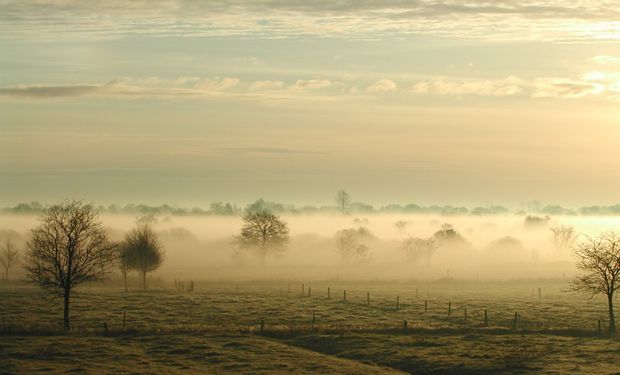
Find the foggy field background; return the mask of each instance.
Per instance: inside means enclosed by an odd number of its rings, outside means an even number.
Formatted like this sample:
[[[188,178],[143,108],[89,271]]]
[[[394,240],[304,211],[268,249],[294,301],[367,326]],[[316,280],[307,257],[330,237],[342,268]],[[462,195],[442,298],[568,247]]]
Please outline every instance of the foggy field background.
[[[545,220],[536,224],[526,224],[525,215],[500,215],[478,216],[379,214],[361,215],[290,214],[280,216],[289,226],[291,239],[286,251],[282,254],[268,257],[264,267],[260,266],[257,257],[250,251],[237,251],[232,237],[238,234],[242,225],[241,216],[193,216],[161,215],[155,217],[154,228],[158,233],[166,255],[162,267],[151,275],[153,285],[170,285],[174,279],[197,280],[305,279],[314,280],[334,279],[349,280],[397,280],[450,278],[471,279],[569,278],[577,272],[569,249],[556,249],[553,243],[550,228],[560,225],[571,226],[582,235],[596,235],[600,232],[620,228],[620,216],[539,216]],[[402,247],[403,241],[410,236],[426,238],[439,231],[444,224],[450,224],[468,243],[439,247],[429,262],[408,259]],[[340,229],[366,227],[374,236],[366,241],[371,255],[365,258],[343,259],[336,250],[335,234]],[[22,251],[30,230],[38,224],[36,215],[2,214],[0,218],[0,240],[11,237]],[[135,226],[137,215],[103,213],[100,217],[112,240],[121,241],[125,232]],[[130,273],[130,286],[138,286],[137,275]],[[406,222],[404,229],[394,226],[397,221]],[[14,276],[23,277],[22,271],[16,268]],[[117,272],[109,277],[113,280],[120,277]]]
[[[241,216],[189,215],[157,215],[152,224],[166,253],[162,267],[149,275],[149,290],[143,290],[137,273],[129,273],[129,291],[125,291],[118,267],[103,282],[85,283],[74,291],[70,333],[61,334],[63,309],[59,299],[24,281],[24,270],[16,269],[9,280],[0,283],[0,331],[12,339],[0,341],[5,369],[17,373],[41,371],[59,374],[76,371],[100,371],[166,373],[208,372],[213,373],[380,373],[461,374],[602,372],[611,374],[620,365],[617,354],[620,343],[616,337],[604,337],[608,314],[605,296],[592,297],[566,292],[570,279],[577,273],[570,249],[556,249],[550,228],[571,225],[581,237],[620,228],[619,216],[538,216],[539,220],[526,220],[527,215],[414,215],[392,214],[352,215],[286,215],[280,217],[289,225],[291,240],[284,254],[269,257],[263,267],[253,251],[240,253],[233,240],[243,225]],[[401,245],[410,236],[428,239],[448,223],[466,240],[440,246],[429,261],[409,259]],[[370,257],[344,259],[337,251],[335,234],[342,229],[363,227],[373,234],[364,240],[370,251]],[[38,224],[36,215],[4,214],[0,216],[0,241],[11,237],[22,252],[30,230]],[[140,216],[103,213],[100,217],[111,239],[119,242]],[[181,280],[186,290],[175,288]]]

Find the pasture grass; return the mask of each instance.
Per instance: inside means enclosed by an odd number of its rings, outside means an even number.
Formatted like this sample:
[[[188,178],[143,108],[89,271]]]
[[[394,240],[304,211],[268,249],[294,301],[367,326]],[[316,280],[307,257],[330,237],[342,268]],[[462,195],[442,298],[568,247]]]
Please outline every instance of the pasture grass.
[[[50,372],[55,373],[85,372],[148,373],[204,372],[212,373],[385,373],[389,370],[425,374],[462,373],[561,373],[570,372],[613,373],[620,370],[620,340],[597,333],[597,320],[606,318],[605,300],[564,293],[565,280],[525,280],[509,282],[481,282],[449,280],[434,282],[346,282],[338,281],[304,282],[305,295],[301,295],[301,282],[280,280],[268,282],[195,282],[194,293],[178,293],[172,286],[144,291],[136,289],[126,293],[117,285],[91,284],[78,289],[72,304],[72,332],[62,332],[62,305],[60,300],[50,299],[37,288],[24,282],[0,283],[0,373]],[[485,308],[488,312],[489,326],[482,325]],[[514,312],[518,312],[517,329],[512,329]],[[327,287],[331,289],[331,299],[327,298]],[[448,317],[448,301],[453,309]],[[346,288],[347,300],[342,299]],[[424,312],[425,300],[429,309]]]

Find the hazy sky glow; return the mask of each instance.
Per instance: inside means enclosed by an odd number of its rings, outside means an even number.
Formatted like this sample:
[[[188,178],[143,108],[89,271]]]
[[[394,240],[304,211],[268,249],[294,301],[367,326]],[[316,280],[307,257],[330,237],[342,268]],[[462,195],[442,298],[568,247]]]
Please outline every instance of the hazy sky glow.
[[[469,204],[512,204],[533,199],[568,205],[617,203],[620,183],[620,10],[617,1],[362,1],[196,1],[168,0],[154,1],[0,0],[0,205],[35,200],[50,202],[63,197],[80,197],[102,203],[133,202],[202,205],[219,200],[246,202],[260,197],[294,203],[330,203],[337,188],[346,188],[356,199],[376,203],[403,202]]]

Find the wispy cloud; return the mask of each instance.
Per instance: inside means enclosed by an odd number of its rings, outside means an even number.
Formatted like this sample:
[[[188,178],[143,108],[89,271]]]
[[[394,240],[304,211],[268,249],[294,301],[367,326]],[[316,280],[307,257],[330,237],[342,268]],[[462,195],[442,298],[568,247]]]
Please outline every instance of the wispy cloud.
[[[281,37],[306,35],[374,38],[389,35],[418,34],[512,40],[528,40],[595,41],[620,39],[620,8],[615,0],[582,1],[562,0],[502,0],[491,2],[484,0],[419,0],[415,1],[397,0],[376,1],[344,0],[339,1],[271,0],[244,1],[234,0],[196,1],[192,0],[110,1],[82,0],[6,0],[0,3],[0,34],[5,38],[40,38],[44,37],[105,38],[139,34],[192,36],[205,35],[250,35],[254,37]]]
[[[366,92],[373,94],[382,93],[386,93],[395,92],[397,89],[397,84],[391,80],[387,79],[381,79],[370,85],[366,88]]]
[[[570,99],[593,97],[615,101],[620,93],[620,74],[591,71],[585,73],[580,77],[545,77],[523,78],[514,76],[498,79],[487,79],[463,77],[428,76],[399,82],[385,78],[372,83],[366,83],[355,81],[332,81],[328,79],[298,79],[292,82],[266,79],[246,82],[234,77],[201,78],[197,77],[181,77],[174,79],[163,79],[152,77],[139,79],[128,77],[118,78],[101,84],[93,83],[57,85],[23,84],[0,88],[0,97],[19,99],[24,98],[40,99],[94,97],[121,98],[149,98],[169,100],[207,100],[211,99],[224,100],[288,101],[305,100],[344,100],[358,98],[372,99],[386,94],[440,97],[452,96],[549,98]]]
[[[596,63],[602,65],[613,65],[620,66],[620,58],[619,56],[599,55],[592,58],[592,60]]]
[[[317,79],[305,80],[301,79],[303,80],[297,80],[294,85],[291,86],[292,88],[297,89],[317,89],[326,88],[330,86],[331,86],[331,82],[329,80],[323,79]]]
[[[414,83],[408,91],[413,94],[432,94],[446,96],[465,96],[469,95],[482,96],[513,96],[522,92],[526,84],[525,80],[515,77],[508,77],[504,79],[495,80],[481,79],[471,79],[455,78],[440,77],[429,80],[426,80]]]
[[[56,86],[52,85],[42,85],[35,84],[31,85],[19,85],[0,88],[0,96],[11,97],[53,98],[74,97],[92,95],[102,91],[103,85],[60,85]]]
[[[233,77],[217,78],[182,77],[170,80],[153,77],[138,79],[127,77],[123,77],[99,84],[67,84],[61,85],[23,84],[6,87],[0,87],[0,97],[50,99],[54,98],[83,97],[144,98],[181,99],[229,99],[252,100],[267,100],[324,99],[330,95],[327,93],[317,93],[318,89],[329,88],[332,83],[328,80],[320,79],[298,80],[288,85],[281,81],[273,80],[264,80],[245,82]]]
[[[564,98],[580,98],[595,95],[599,95],[606,91],[606,87],[603,83],[581,80],[577,80],[564,78],[550,77],[545,78],[539,78],[534,81],[534,88],[532,96],[536,98],[553,98],[557,97]]]

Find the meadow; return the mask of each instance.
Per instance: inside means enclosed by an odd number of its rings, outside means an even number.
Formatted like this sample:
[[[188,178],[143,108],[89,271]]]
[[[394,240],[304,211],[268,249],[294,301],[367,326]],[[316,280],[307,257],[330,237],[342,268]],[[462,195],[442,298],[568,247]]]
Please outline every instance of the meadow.
[[[598,333],[598,321],[605,330],[606,305],[604,300],[566,293],[567,279],[495,280],[459,280],[444,278],[433,282],[361,281],[327,280],[317,281],[281,280],[233,282],[195,281],[193,292],[178,290],[173,283],[161,283],[146,291],[131,289],[127,292],[117,283],[87,285],[79,288],[72,302],[72,333],[62,333],[62,307],[60,301],[51,299],[34,286],[16,281],[0,284],[1,367],[6,373],[44,372],[194,372],[271,373],[275,372],[386,373],[393,371],[429,374],[452,373],[559,373],[568,372],[612,373],[620,369],[620,340]]]

